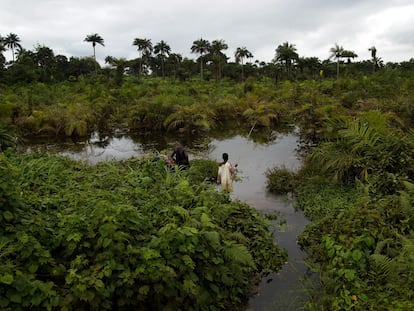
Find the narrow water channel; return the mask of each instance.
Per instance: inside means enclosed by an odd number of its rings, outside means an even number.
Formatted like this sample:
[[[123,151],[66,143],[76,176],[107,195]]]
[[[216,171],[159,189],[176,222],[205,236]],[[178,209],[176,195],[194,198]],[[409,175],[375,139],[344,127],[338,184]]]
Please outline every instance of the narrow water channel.
[[[293,135],[282,135],[268,145],[258,145],[239,136],[224,140],[212,142],[213,150],[209,156],[219,161],[223,152],[229,153],[230,161],[239,165],[241,181],[234,183],[234,190],[233,197],[247,202],[251,206],[264,213],[276,213],[280,216],[273,223],[272,229],[278,245],[288,251],[288,262],[279,273],[272,274],[263,279],[255,295],[250,298],[247,310],[252,311],[301,310],[306,296],[302,283],[307,273],[307,268],[303,261],[306,255],[299,247],[296,242],[298,234],[302,231],[308,222],[302,212],[294,209],[292,199],[285,196],[277,196],[270,193],[266,190],[266,171],[274,166],[283,165],[291,169],[297,169],[301,163],[296,156],[297,138]],[[285,225],[280,225],[280,221],[285,221]]]
[[[291,169],[299,168],[300,162],[296,155],[297,138],[294,134],[280,135],[273,141],[266,144],[259,144],[240,136],[234,136],[230,138],[208,140],[202,148],[195,142],[193,147],[190,143],[190,158],[206,157],[220,162],[223,151],[228,153],[230,162],[238,165],[240,180],[234,183],[233,199],[245,201],[252,207],[265,214],[278,214],[278,219],[273,224],[271,229],[279,246],[286,249],[289,257],[288,261],[279,273],[272,274],[263,279],[254,295],[250,299],[245,311],[278,311],[301,310],[306,297],[301,280],[307,275],[307,268],[303,261],[306,256],[296,243],[298,235],[308,223],[302,212],[294,209],[292,200],[284,196],[277,196],[270,193],[266,190],[266,171],[274,166],[283,165]],[[132,157],[139,157],[155,150],[160,151],[173,148],[175,141],[151,142],[145,144],[135,141],[127,136],[122,135],[104,140],[93,137],[87,142],[33,145],[29,149],[45,149],[65,155],[78,160],[84,160],[94,163],[101,161],[126,159]]]

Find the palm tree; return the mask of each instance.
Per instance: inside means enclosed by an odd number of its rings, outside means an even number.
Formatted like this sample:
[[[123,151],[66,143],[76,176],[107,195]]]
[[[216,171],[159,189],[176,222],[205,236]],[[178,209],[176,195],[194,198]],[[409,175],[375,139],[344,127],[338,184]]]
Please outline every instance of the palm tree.
[[[44,67],[51,66],[55,60],[55,56],[53,50],[46,46],[38,45],[35,48],[35,58],[37,62],[40,67]]]
[[[111,56],[107,56],[105,59],[105,63],[109,64],[111,66],[116,68],[115,73],[115,81],[116,85],[120,86],[123,82],[124,72],[125,72],[125,68],[127,68],[129,63],[125,58],[116,58]]]
[[[1,70],[6,62],[6,59],[3,54],[6,50],[6,49],[3,43],[3,39],[0,35],[0,68]]]
[[[332,58],[336,59],[337,63],[337,79],[339,76],[339,65],[340,59],[342,56],[343,51],[344,53],[344,48],[336,43],[335,42],[335,46],[330,49],[330,52],[331,54],[329,58],[332,59]]]
[[[207,40],[201,38],[198,40],[194,41],[192,46],[191,48],[191,52],[200,54],[200,71],[201,79],[203,79],[203,55],[209,52],[210,48],[210,42]]]
[[[53,50],[46,46],[38,44],[35,48],[35,52],[32,54],[32,58],[35,63],[39,66],[40,80],[44,82],[46,81],[50,81],[54,79],[54,73],[56,66],[56,59]],[[19,53],[18,58],[19,62],[24,56]]]
[[[345,58],[347,58],[347,62],[350,63],[351,61],[350,62],[351,57],[353,59],[359,56],[353,51],[348,50],[344,50],[342,53],[342,57]]]
[[[297,65],[301,72],[302,73],[306,72],[307,70],[307,74],[310,74],[314,79],[319,74],[321,66],[321,64],[320,60],[316,57],[299,57],[297,61]]]
[[[96,44],[100,44],[100,45],[104,46],[104,41],[102,37],[96,33],[94,34],[89,35],[83,40],[87,42],[92,42],[94,59],[95,61],[95,72],[97,72],[96,61],[96,55],[95,50]]]
[[[368,49],[371,53],[371,56],[373,64],[373,72],[377,71],[376,70],[378,60],[376,55],[377,51],[376,47],[374,46],[373,46]]]
[[[5,50],[5,38],[3,38],[0,34],[0,54],[4,52]]]
[[[246,47],[238,47],[235,52],[235,59],[236,63],[241,63],[242,73],[242,80],[244,80],[244,68],[243,59],[246,58],[252,58],[253,56],[253,54],[249,51],[248,51]]]
[[[278,46],[276,50],[276,54],[275,58],[276,62],[280,62],[284,65],[287,76],[289,79],[291,66],[293,62],[297,62],[298,58],[299,58],[295,45],[288,42],[283,43],[283,44]]]
[[[152,43],[150,39],[145,39],[135,38],[132,45],[137,46],[137,49],[140,53],[140,69],[139,73],[141,76],[142,72],[142,64],[144,56],[146,57],[151,55],[153,50],[153,48]]]
[[[169,64],[169,67],[172,67],[172,69],[174,80],[176,77],[178,68],[183,59],[182,55],[175,53],[170,53],[167,60],[167,64]]]
[[[227,59],[226,55],[220,51],[229,49],[227,44],[226,44],[224,40],[215,40],[211,42],[210,53],[211,53],[213,58],[217,64],[217,79],[218,81],[221,77],[221,62],[223,59]]]
[[[164,79],[165,77],[165,71],[164,69],[165,59],[170,53],[171,49],[170,46],[164,41],[162,40],[154,46],[154,53],[160,57],[161,59],[162,71],[162,75]]]
[[[12,51],[12,59],[14,64],[15,58],[15,54],[14,49],[20,49],[21,47],[20,43],[20,39],[16,34],[12,33],[11,32],[8,36],[3,39],[5,47],[10,48]]]

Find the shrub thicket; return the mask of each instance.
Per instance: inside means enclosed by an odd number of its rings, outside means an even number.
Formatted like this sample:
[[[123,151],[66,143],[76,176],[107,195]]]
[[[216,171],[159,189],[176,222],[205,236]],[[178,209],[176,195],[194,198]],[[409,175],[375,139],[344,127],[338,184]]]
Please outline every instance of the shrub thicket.
[[[43,309],[82,310],[159,310],[163,309],[210,310],[232,310],[245,302],[258,276],[278,270],[286,259],[286,253],[277,247],[268,229],[269,223],[257,212],[242,202],[233,202],[205,182],[197,182],[197,167],[209,167],[208,163],[194,162],[190,171],[170,171],[162,160],[133,159],[122,162],[103,162],[93,166],[53,155],[33,153],[24,155],[1,155],[1,226],[0,309],[5,310]]]

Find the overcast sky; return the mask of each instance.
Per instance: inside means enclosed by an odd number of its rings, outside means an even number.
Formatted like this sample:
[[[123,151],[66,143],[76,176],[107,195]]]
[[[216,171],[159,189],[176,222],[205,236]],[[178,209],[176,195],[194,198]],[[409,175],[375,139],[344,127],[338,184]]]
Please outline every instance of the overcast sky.
[[[369,47],[376,46],[377,56],[382,58],[384,62],[398,62],[414,58],[414,0],[255,0],[251,1],[235,0],[211,0],[207,1],[191,0],[0,0],[0,35],[4,37],[10,33],[16,33],[21,40],[21,44],[25,49],[32,50],[38,45],[47,46],[57,54],[81,57],[93,55],[92,44],[83,41],[88,34],[98,33],[104,40],[104,47],[98,45],[96,49],[97,58],[103,64],[103,59],[107,56],[130,59],[138,57],[138,53],[132,43],[135,38],[149,38],[154,45],[162,39],[171,47],[171,51],[193,59],[199,56],[191,53],[191,47],[194,41],[201,38],[211,41],[223,39],[229,47],[224,53],[233,61],[236,47],[246,47],[253,55],[255,60],[270,62],[274,57],[277,46],[287,41],[295,46],[299,55],[307,57],[316,56],[322,61],[330,57],[329,49],[337,43],[345,49],[353,51],[358,55],[357,60],[365,60],[370,58]],[[7,51],[5,56],[11,60],[11,52]]]

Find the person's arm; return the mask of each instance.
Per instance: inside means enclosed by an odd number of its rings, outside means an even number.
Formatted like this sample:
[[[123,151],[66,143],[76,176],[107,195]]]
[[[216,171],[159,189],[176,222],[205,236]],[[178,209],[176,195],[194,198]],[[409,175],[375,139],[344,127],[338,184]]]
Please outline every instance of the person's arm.
[[[233,176],[237,170],[237,168],[238,164],[237,164],[234,166],[230,164],[230,172]]]

